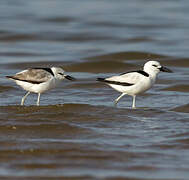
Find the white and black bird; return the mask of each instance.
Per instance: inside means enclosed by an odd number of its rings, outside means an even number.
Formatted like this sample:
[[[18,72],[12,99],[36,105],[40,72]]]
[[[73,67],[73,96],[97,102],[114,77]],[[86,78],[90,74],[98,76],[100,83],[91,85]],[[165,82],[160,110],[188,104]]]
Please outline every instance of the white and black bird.
[[[15,81],[17,85],[21,86],[24,90],[28,91],[21,101],[21,105],[24,105],[24,102],[26,98],[31,92],[34,93],[38,93],[37,105],[39,106],[40,102],[40,97],[41,93],[43,93],[58,86],[62,80],[66,79],[65,78],[69,80],[75,80],[75,78],[65,74],[64,70],[60,67],[53,67],[49,68],[30,68],[26,70],[21,71],[12,76],[5,76],[8,78]]]
[[[133,71],[123,73],[117,76],[113,76],[108,78],[97,78],[97,82],[98,81],[106,83],[117,91],[122,93],[115,101],[115,105],[117,105],[118,101],[125,95],[129,95],[133,97],[133,99],[132,108],[136,108],[135,103],[136,99],[136,95],[137,95],[146,91],[150,89],[154,84],[156,80],[157,76],[160,71],[165,72],[172,72],[171,70],[165,67],[161,66],[159,62],[155,61],[149,61],[144,64],[143,70]]]

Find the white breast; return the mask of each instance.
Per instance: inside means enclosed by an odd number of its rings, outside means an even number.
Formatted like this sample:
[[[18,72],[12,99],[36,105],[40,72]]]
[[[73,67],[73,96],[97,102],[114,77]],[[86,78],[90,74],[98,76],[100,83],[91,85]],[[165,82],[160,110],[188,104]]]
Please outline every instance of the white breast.
[[[120,85],[110,84],[108,85],[110,86],[116,90],[120,92],[125,93],[132,96],[132,95],[136,95],[142,93],[146,91],[152,87],[155,81],[152,81],[154,80],[150,77],[147,77],[143,76],[143,78],[142,78],[135,84],[131,86],[124,86]]]

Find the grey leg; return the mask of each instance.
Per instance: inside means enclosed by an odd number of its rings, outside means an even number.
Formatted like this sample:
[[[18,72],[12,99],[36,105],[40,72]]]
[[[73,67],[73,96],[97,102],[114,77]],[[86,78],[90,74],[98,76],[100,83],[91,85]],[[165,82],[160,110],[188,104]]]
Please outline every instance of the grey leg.
[[[30,93],[31,92],[27,92],[23,98],[22,97],[21,104],[23,107],[24,103],[24,102],[27,97]]]
[[[116,106],[119,100],[125,95],[127,94],[123,93],[114,101],[114,105]]]
[[[38,93],[37,106],[41,105],[40,104],[40,93]]]
[[[136,96],[133,96],[133,101],[132,108],[135,109],[136,108],[135,104],[136,100]]]

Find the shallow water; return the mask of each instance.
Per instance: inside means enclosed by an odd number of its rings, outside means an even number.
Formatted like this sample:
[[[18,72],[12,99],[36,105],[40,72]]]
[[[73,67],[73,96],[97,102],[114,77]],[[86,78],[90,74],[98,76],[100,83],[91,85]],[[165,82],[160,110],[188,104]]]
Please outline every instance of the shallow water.
[[[189,113],[189,85],[188,81],[189,53],[189,24],[188,19],[189,1],[163,1],[127,0],[111,1],[103,0],[87,1],[35,0],[31,1],[17,0],[0,1],[0,72],[1,81],[0,88],[0,155],[0,179],[7,179],[99,179],[166,180],[174,180],[189,179]],[[114,100],[120,94],[102,83],[95,82],[97,77],[105,77],[140,68],[149,59],[157,60],[174,71],[174,73],[161,73],[156,85],[146,93],[137,97],[137,109],[131,109],[132,97],[125,96],[119,103],[117,109],[113,105]],[[22,107],[19,104],[25,92],[11,81],[5,78],[6,75],[11,75],[23,69],[35,66],[39,67],[62,66],[71,75],[78,78],[75,82],[64,81],[60,87],[41,95],[41,107],[35,107],[37,95],[32,93],[26,100],[26,106]]]

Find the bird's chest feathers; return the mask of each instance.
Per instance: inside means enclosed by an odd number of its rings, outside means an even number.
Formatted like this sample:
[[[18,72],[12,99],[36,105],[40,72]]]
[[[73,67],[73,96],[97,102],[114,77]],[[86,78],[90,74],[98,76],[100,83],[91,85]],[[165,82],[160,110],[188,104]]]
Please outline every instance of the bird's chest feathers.
[[[58,86],[59,86],[61,81],[57,79],[52,79],[47,83],[49,87],[49,89],[50,89],[54,88]]]
[[[146,77],[141,81],[140,82],[138,85],[138,89],[139,88],[141,92],[143,92],[151,88],[153,85],[155,81],[154,79],[149,76],[150,77]]]

